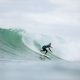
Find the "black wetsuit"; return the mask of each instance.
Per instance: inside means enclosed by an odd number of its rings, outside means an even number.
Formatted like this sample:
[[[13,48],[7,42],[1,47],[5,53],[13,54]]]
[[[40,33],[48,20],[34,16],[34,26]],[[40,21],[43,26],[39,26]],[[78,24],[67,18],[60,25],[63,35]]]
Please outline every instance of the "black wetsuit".
[[[50,45],[45,45],[43,46],[41,51],[46,51],[45,54],[49,51],[45,48],[47,48],[51,51],[50,47],[52,46]]]

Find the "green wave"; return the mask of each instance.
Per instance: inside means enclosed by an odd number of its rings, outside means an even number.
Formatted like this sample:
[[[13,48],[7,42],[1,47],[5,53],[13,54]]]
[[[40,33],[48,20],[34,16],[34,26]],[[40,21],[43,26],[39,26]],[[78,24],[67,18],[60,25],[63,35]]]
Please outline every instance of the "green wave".
[[[36,40],[38,39],[34,37],[34,38],[28,35],[29,34],[24,34],[27,36],[23,36],[23,33],[24,31],[20,29],[4,29],[0,28],[0,59],[6,59],[4,58],[9,59],[7,58],[14,59],[19,59],[17,58],[24,59],[36,59],[34,60],[39,59],[40,54],[39,56],[39,54],[34,54],[37,53],[34,49],[33,47],[37,48],[35,49],[39,48],[38,51],[39,52],[40,47],[41,49],[41,43],[40,45],[38,41],[40,40]],[[25,38],[27,38],[26,43],[22,40]],[[57,56],[56,58],[58,59]],[[34,40],[31,40],[32,39]]]

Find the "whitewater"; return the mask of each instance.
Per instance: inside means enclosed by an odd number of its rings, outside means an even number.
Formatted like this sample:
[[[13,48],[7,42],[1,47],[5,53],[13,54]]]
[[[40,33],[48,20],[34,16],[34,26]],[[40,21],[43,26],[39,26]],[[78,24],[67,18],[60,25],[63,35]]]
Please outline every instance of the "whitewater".
[[[70,57],[68,58],[69,55],[67,56],[68,49],[65,44],[67,44],[67,42],[62,38],[58,36],[54,37],[48,36],[50,35],[41,34],[29,33],[21,29],[6,29],[0,28],[0,80],[80,80],[80,63],[79,59]],[[44,60],[41,59],[41,54],[45,54],[43,53],[41,53],[40,50],[42,46],[47,44],[51,42],[52,43],[53,49],[50,49],[54,52],[53,53],[49,52],[46,54],[51,58],[49,59],[45,57],[44,56]],[[66,52],[66,56],[65,54]]]

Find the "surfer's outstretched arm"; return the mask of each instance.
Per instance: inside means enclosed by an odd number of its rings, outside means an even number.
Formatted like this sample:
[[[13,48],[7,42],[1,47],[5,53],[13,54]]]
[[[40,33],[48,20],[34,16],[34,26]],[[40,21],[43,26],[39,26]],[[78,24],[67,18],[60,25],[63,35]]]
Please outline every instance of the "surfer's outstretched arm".
[[[50,48],[48,49],[52,52]]]

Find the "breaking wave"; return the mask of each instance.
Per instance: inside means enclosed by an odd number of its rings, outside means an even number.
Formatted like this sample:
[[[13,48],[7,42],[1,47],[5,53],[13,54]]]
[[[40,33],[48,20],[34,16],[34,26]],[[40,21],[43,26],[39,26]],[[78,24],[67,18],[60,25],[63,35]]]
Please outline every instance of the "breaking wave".
[[[40,34],[28,33],[23,30],[17,29],[0,29],[0,60],[3,59],[21,59],[25,60],[23,59],[30,60],[40,60],[41,53],[42,54],[44,54],[40,52],[40,50],[42,46],[47,44],[51,42],[53,47],[52,51],[54,52],[52,53],[50,52],[46,55],[52,60],[59,60],[57,59],[62,60],[64,59],[65,61],[65,58],[60,55],[61,51],[60,53],[56,46],[59,46],[59,44],[63,44],[64,42],[64,40],[62,38],[58,37],[55,39],[54,39],[51,37],[46,35]],[[47,59],[46,56],[45,58]]]

